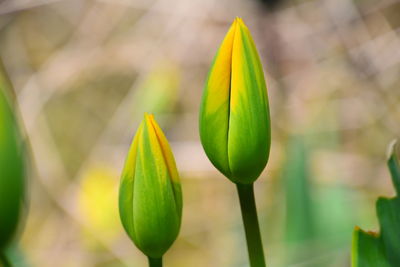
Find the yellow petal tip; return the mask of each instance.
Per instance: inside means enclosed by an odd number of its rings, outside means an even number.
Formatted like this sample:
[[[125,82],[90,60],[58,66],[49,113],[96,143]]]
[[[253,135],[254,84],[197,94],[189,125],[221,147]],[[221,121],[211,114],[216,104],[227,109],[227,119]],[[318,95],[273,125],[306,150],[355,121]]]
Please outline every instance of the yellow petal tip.
[[[150,113],[145,112],[144,114],[144,118],[146,121],[149,120],[154,120],[154,115]]]
[[[237,22],[239,26],[240,24],[240,27],[247,28],[247,27],[242,18],[238,17],[237,18]]]

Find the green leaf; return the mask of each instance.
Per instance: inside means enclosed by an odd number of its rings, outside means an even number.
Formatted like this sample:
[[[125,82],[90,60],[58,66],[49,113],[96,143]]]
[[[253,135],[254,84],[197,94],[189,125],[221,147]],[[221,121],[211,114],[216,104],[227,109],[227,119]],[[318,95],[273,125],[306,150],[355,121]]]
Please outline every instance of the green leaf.
[[[376,266],[400,266],[400,200],[399,196],[400,188],[400,172],[399,159],[396,142],[393,142],[389,148],[388,166],[392,177],[392,181],[396,191],[397,196],[393,198],[386,198],[380,197],[377,201],[376,206],[377,214],[380,226],[380,236],[376,236],[363,232],[359,229],[355,229],[353,240],[353,267]]]
[[[381,267],[390,266],[385,257],[383,245],[380,238],[376,234],[371,232],[369,233],[365,232],[356,226],[353,236],[352,266],[354,267],[358,266],[363,267]]]
[[[400,265],[400,199],[397,197],[392,199],[383,198],[379,198],[377,202],[377,212],[381,229],[382,240],[385,248],[385,253],[391,263],[395,264]]]

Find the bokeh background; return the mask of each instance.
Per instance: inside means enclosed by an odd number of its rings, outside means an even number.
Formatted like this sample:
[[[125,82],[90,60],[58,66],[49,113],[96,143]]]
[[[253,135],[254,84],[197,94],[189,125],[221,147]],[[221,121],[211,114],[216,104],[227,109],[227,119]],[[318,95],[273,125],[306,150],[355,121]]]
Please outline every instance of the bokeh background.
[[[204,154],[198,137],[198,112],[202,89],[211,61],[230,24],[236,16],[242,17],[251,31],[264,64],[272,115],[272,147],[268,166],[256,184],[256,197],[268,266],[349,266],[352,231],[356,224],[365,229],[378,230],[374,204],[379,195],[392,196],[393,191],[386,165],[386,149],[390,141],[400,135],[400,2],[393,0],[263,0],[95,0],[89,1],[67,0],[1,0],[0,5],[0,55],[14,88],[20,116],[30,143],[29,208],[19,240],[8,252],[19,266],[146,266],[147,260],[134,246],[122,229],[117,211],[117,191],[121,169],[132,138],[144,112],[154,113],[171,143],[181,175],[184,195],[183,225],[179,237],[165,257],[165,266],[185,266],[236,267],[247,266],[247,254],[238,201],[234,185],[216,171]]]

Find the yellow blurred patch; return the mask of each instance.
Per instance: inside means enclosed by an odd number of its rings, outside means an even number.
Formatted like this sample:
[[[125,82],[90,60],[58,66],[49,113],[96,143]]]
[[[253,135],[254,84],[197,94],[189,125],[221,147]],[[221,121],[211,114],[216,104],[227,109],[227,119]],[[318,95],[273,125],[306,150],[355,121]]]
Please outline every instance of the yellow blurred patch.
[[[82,218],[90,228],[90,232],[85,230],[85,237],[90,245],[94,245],[91,241],[90,236],[97,233],[102,236],[102,240],[112,243],[123,231],[120,223],[118,209],[118,196],[119,176],[117,172],[110,167],[104,166],[97,166],[95,167],[89,168],[82,178],[81,187],[78,196],[78,207]]]

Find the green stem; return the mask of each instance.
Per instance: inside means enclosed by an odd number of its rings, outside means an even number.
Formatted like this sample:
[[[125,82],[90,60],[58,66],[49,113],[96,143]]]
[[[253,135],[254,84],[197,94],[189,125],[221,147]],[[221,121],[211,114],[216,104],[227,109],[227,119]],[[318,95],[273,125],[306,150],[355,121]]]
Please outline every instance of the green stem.
[[[250,267],[266,267],[265,261],[260,231],[257,215],[256,205],[255,202],[253,184],[237,184],[237,188],[239,196],[243,222],[245,230],[250,263]]]
[[[9,267],[11,267],[12,266],[6,255],[4,251],[0,251],[0,266]]]
[[[149,267],[162,267],[163,265],[162,261],[162,257],[158,258],[154,258],[148,257],[149,265]]]

